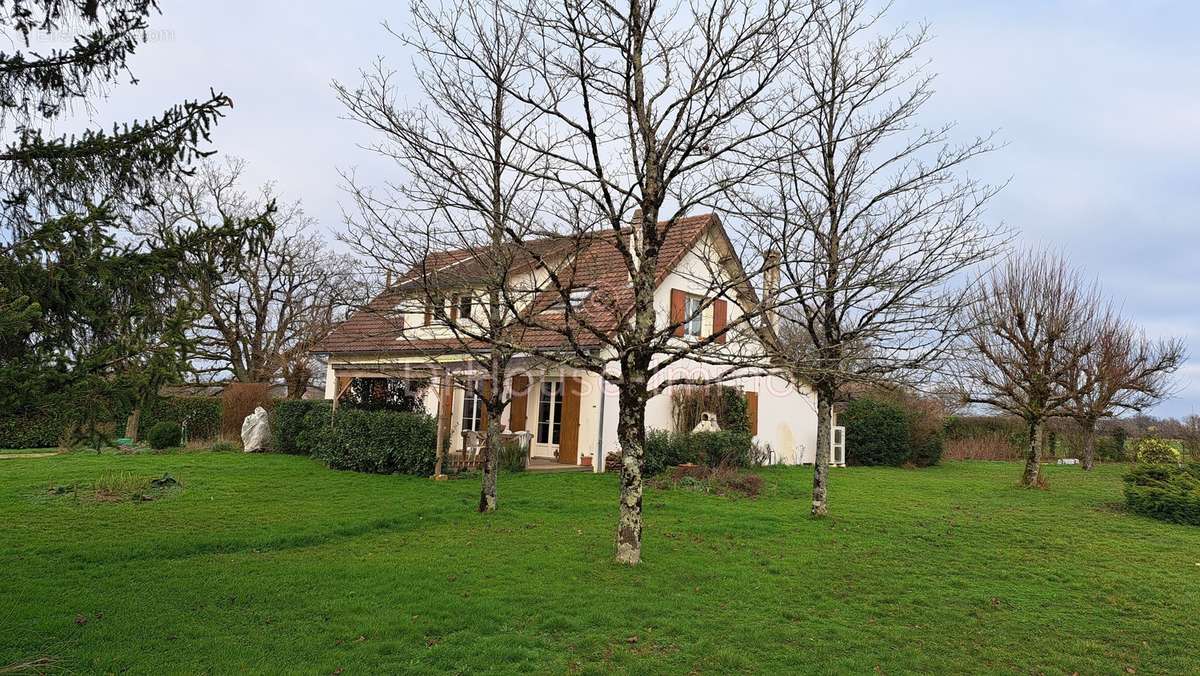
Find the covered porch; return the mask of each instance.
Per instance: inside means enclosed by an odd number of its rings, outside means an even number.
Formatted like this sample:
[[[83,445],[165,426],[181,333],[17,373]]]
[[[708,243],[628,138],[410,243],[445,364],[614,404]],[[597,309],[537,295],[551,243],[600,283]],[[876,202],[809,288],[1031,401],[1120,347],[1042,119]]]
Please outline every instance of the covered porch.
[[[501,415],[502,437],[510,443],[518,443],[525,449],[529,471],[603,471],[603,390],[597,375],[519,358],[509,367],[512,374],[504,383],[505,395],[509,402]],[[402,381],[411,385],[424,411],[437,419],[439,458],[444,461],[446,470],[472,469],[480,465],[482,445],[488,431],[487,401],[492,391],[492,380],[471,361],[427,358],[418,361],[332,362],[327,366],[326,396],[338,405],[356,380]]]

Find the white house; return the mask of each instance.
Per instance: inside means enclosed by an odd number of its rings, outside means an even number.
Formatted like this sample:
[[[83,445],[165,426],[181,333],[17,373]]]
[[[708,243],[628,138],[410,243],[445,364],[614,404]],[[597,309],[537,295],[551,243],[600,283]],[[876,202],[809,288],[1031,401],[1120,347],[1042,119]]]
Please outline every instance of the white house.
[[[486,421],[477,387],[463,387],[464,383],[478,384],[482,375],[450,328],[438,324],[422,290],[418,296],[412,271],[340,325],[315,350],[327,356],[326,399],[337,399],[353,378],[423,378],[432,383],[423,391],[425,410],[436,415],[451,452],[461,452],[468,431],[482,432]],[[567,465],[591,466],[594,471],[603,471],[607,454],[617,451],[618,392],[596,373],[560,366],[544,358],[527,355],[514,359],[506,387],[513,399],[501,418],[507,432],[529,432],[531,458]],[[654,296],[662,328],[694,313],[716,286],[713,276],[728,273],[731,280],[745,278],[718,217],[709,214],[679,219],[671,229],[660,255],[660,275]],[[793,464],[813,462],[817,427],[815,393],[761,372],[725,382],[745,391],[754,439],[770,449],[773,462]],[[572,308],[595,326],[611,331],[625,320],[631,288],[612,233],[591,238],[583,248],[556,237],[536,242],[542,262],[570,255]],[[485,266],[471,256],[454,251],[429,256],[421,268],[454,280],[454,290],[444,295],[445,315],[452,321],[471,321],[472,311],[479,312],[481,291],[471,289],[471,281],[479,279]],[[737,318],[740,308],[738,288],[726,288],[699,316],[676,332],[679,341],[714,335]],[[529,309],[552,317],[561,294],[544,291],[545,274],[534,264],[512,286],[529,285]],[[673,423],[670,389],[647,403],[646,428],[671,430]],[[683,359],[667,368],[659,377],[714,375],[723,367]],[[544,352],[566,342],[560,333],[530,328],[520,340]],[[713,349],[754,351],[756,339],[750,332],[732,332]],[[845,457],[841,449],[842,430],[835,427],[835,462]],[[599,340],[584,349],[612,350]],[[747,286],[741,293],[754,294]]]

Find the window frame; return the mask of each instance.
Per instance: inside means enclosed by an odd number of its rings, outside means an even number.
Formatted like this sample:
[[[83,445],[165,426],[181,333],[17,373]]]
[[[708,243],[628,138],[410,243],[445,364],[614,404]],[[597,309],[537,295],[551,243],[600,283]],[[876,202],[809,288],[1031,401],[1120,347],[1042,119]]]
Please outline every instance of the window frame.
[[[479,390],[481,381],[469,381],[464,389],[462,410],[460,418],[460,427],[463,432],[470,431],[477,432],[481,431],[483,416],[483,398]]]
[[[697,295],[685,292],[683,302],[682,337],[697,339],[703,338],[704,310],[703,311],[704,298]]]
[[[538,417],[536,425],[535,442],[541,445],[558,446],[561,440],[562,415],[564,392],[564,382],[560,380],[543,380],[539,389],[538,409]]]

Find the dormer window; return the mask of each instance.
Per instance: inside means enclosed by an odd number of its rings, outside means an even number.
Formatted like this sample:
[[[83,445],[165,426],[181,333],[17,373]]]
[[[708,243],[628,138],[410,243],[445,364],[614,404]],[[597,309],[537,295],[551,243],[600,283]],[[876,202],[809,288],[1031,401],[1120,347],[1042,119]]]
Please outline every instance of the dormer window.
[[[571,311],[578,311],[586,301],[593,294],[593,289],[589,287],[578,287],[569,289],[565,292],[566,300],[565,305],[562,297],[548,308],[552,311],[563,311],[568,304]]]
[[[471,295],[464,294],[457,298],[458,316],[459,320],[465,320],[470,319],[473,303],[473,299]]]

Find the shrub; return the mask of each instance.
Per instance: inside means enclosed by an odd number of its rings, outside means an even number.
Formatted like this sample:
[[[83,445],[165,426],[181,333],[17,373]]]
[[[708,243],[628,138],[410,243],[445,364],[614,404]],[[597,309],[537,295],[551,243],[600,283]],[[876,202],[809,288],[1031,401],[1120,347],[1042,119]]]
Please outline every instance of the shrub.
[[[683,434],[654,429],[647,432],[644,451],[644,471],[646,475],[651,476],[659,474],[670,466],[696,462],[697,458],[688,455],[689,449],[679,439]]]
[[[1200,525],[1200,464],[1193,463],[1186,466],[1167,464],[1145,464],[1136,466],[1124,478],[1125,486],[1124,493],[1127,507],[1134,513],[1169,522],[1196,525]]]
[[[750,466],[752,438],[749,433],[729,430],[724,430],[717,432],[701,432],[684,435],[684,443],[692,448],[691,454],[699,458],[699,462],[709,467],[745,467]]]
[[[881,393],[878,397],[874,396],[855,399],[839,417],[839,424],[846,427],[846,451],[848,464],[897,466],[904,465],[928,466],[940,463],[944,447],[944,419],[939,409],[934,410],[929,401],[912,394],[896,393]]]
[[[839,423],[846,428],[846,456],[848,464],[861,465],[885,465],[898,466],[908,461],[910,454],[909,444],[911,429],[906,413],[895,405],[870,399],[857,399],[849,404],[845,412],[839,416]]]
[[[646,475],[657,475],[669,467],[684,464],[696,464],[708,467],[749,467],[756,454],[749,432],[728,431],[687,433],[652,430],[647,433],[644,458]]]
[[[270,383],[248,383],[234,382],[227,385],[221,395],[221,415],[218,423],[220,432],[225,438],[239,438],[244,420],[260,406],[268,410],[273,408],[274,401],[270,395]]]
[[[509,439],[501,442],[501,446],[498,459],[498,467],[502,470],[510,472],[522,472],[526,470],[527,466],[528,453],[524,447],[518,441]]]
[[[331,424],[307,425],[308,420],[313,418],[313,411],[306,415],[306,428],[298,438],[298,445],[332,468],[384,474],[401,473],[419,475],[431,475],[436,461],[436,420],[423,414],[340,409]]]
[[[182,430],[179,424],[174,422],[164,421],[153,426],[146,435],[147,441],[153,449],[159,450],[179,446],[182,439]]]
[[[1135,456],[1138,463],[1151,464],[1178,464],[1181,460],[1181,453],[1167,441],[1153,437],[1147,437],[1138,441],[1135,447]]]
[[[309,454],[308,449],[301,447],[300,439],[304,432],[311,427],[329,423],[331,402],[324,400],[278,400],[271,411],[271,428],[274,442],[273,447],[276,452],[291,454]]]

